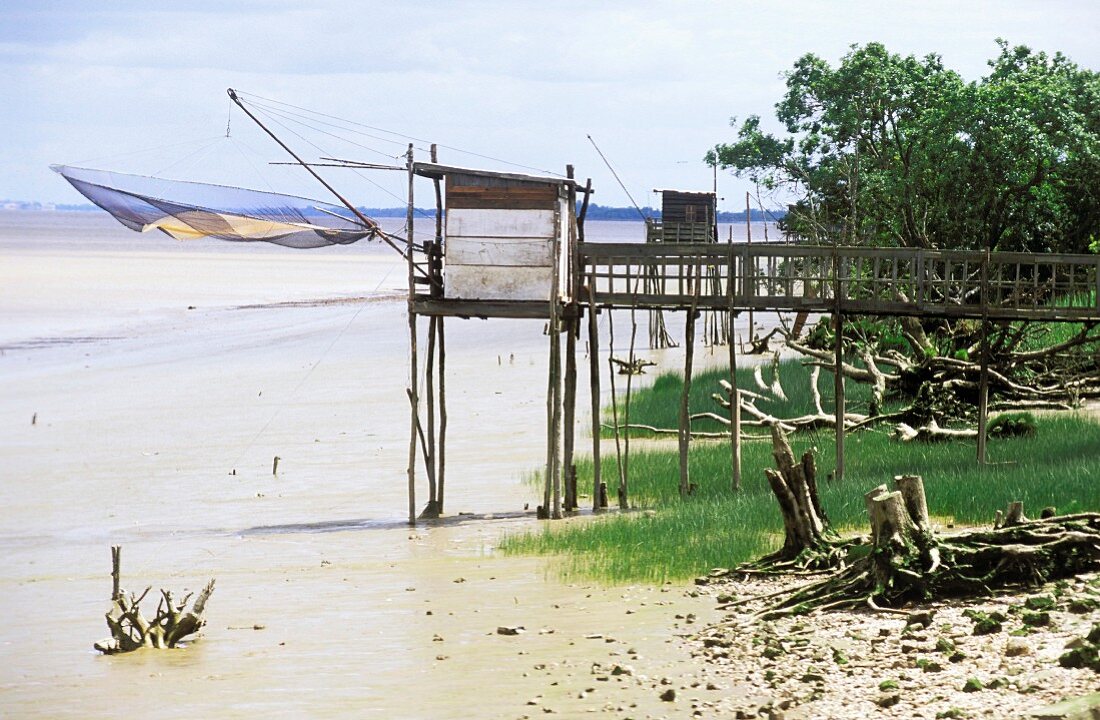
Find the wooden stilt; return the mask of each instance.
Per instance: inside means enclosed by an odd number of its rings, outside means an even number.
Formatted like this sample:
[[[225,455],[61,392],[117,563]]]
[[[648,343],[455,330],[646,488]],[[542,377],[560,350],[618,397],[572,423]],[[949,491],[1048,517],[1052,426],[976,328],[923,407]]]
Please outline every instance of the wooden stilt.
[[[681,496],[687,495],[690,489],[688,459],[690,436],[689,399],[691,384],[695,327],[695,312],[689,311],[686,321],[685,336],[685,366],[680,406],[679,423],[679,458],[680,478],[679,491]]]
[[[554,434],[554,419],[556,399],[555,392],[557,381],[555,374],[555,348],[558,342],[555,313],[552,301],[551,318],[548,326],[550,342],[548,360],[548,366],[547,407],[546,411],[547,425],[547,450],[543,494],[543,502],[539,509],[539,519],[549,519],[550,511],[554,481],[554,474],[556,455],[556,446]]]
[[[564,418],[563,423],[563,438],[562,467],[565,484],[565,510],[570,511],[578,509],[577,494],[577,482],[574,461],[577,376],[576,353],[578,322],[577,317],[571,317],[566,323],[565,385],[563,407]]]
[[[619,480],[619,488],[618,492],[620,509],[626,506],[627,479],[624,470],[619,413],[619,408],[615,378],[616,370],[614,364],[614,320],[610,306],[607,310],[609,341],[609,355],[608,359],[610,391],[611,398],[614,439]]]
[[[838,481],[843,480],[845,468],[845,416],[846,412],[845,401],[845,384],[843,372],[843,316],[839,309],[839,300],[836,314],[835,353],[836,370],[834,376],[836,439],[836,466],[834,479]]]
[[[439,409],[439,429],[437,455],[437,510],[441,515],[444,511],[445,463],[445,456],[447,423],[445,369],[445,347],[444,318],[439,316],[437,325],[438,345],[439,393],[438,397]]]
[[[595,274],[591,273],[588,280],[588,301],[589,368],[593,470],[593,484],[592,499],[594,512],[606,506],[606,502],[601,506],[601,468],[600,383],[598,320],[595,301]]]
[[[731,489],[735,492],[739,492],[742,487],[742,457],[741,424],[740,393],[737,382],[737,361],[736,344],[733,338],[733,333],[735,314],[731,312],[728,316],[729,328],[728,343],[730,387],[731,437]]]
[[[734,309],[735,258],[732,246],[732,226],[730,232],[730,243],[726,290],[729,307],[727,317],[726,339],[728,346],[731,424],[731,490],[738,493],[742,486],[741,426],[740,392],[738,388],[737,371],[737,353],[735,337],[735,322],[737,315]]]
[[[417,429],[419,424],[417,379],[418,373],[417,332],[417,315],[410,309],[408,313],[410,336],[410,380],[408,392],[411,406],[411,415],[407,473],[408,477],[408,500],[409,524],[416,525],[416,503],[415,498]],[[410,301],[415,294],[413,248],[414,236],[413,220],[414,204],[413,192],[414,180],[413,162],[414,158],[413,146],[410,142],[407,152],[408,188],[407,226],[407,245],[406,250],[408,269],[408,288]]]
[[[421,518],[439,518],[438,497],[436,487],[436,329],[440,319],[433,315],[428,320],[428,355],[425,364],[425,403],[428,413],[428,436],[423,458],[423,466],[428,476],[428,504],[420,515]]]
[[[621,510],[627,510],[629,506],[627,493],[629,485],[630,435],[629,429],[623,436],[622,471],[623,481],[620,488],[619,497],[619,505]],[[627,375],[624,408],[624,426],[629,428],[634,374],[633,368]],[[630,314],[631,318],[631,336],[628,351],[628,361],[632,369],[636,361],[635,353],[637,329],[636,308],[632,306]]]
[[[558,316],[557,302],[552,302],[551,306],[549,363],[547,399],[547,450],[546,473],[544,490],[543,517],[556,519],[561,517],[561,495],[559,445],[561,417],[561,396],[562,388],[561,373],[560,322]]]
[[[697,309],[697,301],[702,279],[697,266],[694,270],[693,293],[693,300],[686,319],[685,328],[685,365],[680,407],[679,424],[679,454],[680,476],[679,492],[682,498],[692,492],[690,481],[688,455],[691,436],[690,425],[689,403],[692,377]],[[689,274],[689,281],[693,278]]]
[[[560,331],[560,320],[557,324],[557,330],[553,333],[551,349],[552,359],[552,381],[554,385],[552,395],[553,402],[551,426],[550,430],[552,442],[551,473],[552,484],[551,519],[558,519],[562,518],[561,502],[562,498],[561,477],[562,473],[560,449],[562,414],[562,392],[563,388],[562,379]]]
[[[434,317],[438,348],[438,443],[435,447],[435,466],[436,480],[435,509],[437,514],[443,514],[444,505],[445,461],[445,445],[447,425],[447,416],[445,398],[445,346],[444,317]],[[443,208],[441,183],[438,177],[433,179],[436,204],[435,227],[435,247],[437,261],[441,264],[443,245]],[[430,275],[433,281],[432,290],[433,297],[442,297],[443,293],[441,268],[432,264]],[[438,152],[437,145],[433,143],[430,148],[430,155],[432,163],[438,163]]]
[[[749,192],[746,192],[746,243],[751,245],[751,209]],[[748,311],[748,331],[750,348],[753,344],[755,339],[754,316],[751,307]],[[742,268],[747,282],[751,278],[753,283],[755,283],[755,272],[750,272],[750,268]],[[750,297],[755,295],[755,288],[753,288]],[[755,260],[750,261],[755,263]]]
[[[987,461],[986,453],[987,449],[988,404],[989,372],[988,363],[989,349],[988,345],[989,325],[988,321],[983,321],[982,326],[980,375],[979,380],[979,404],[977,450],[977,461],[979,465],[985,465]]]
[[[982,307],[980,376],[979,377],[979,405],[977,451],[977,462],[980,466],[986,464],[988,409],[988,396],[989,374],[988,370],[990,325],[988,319],[988,273],[989,251],[987,247],[981,270],[981,299]]]

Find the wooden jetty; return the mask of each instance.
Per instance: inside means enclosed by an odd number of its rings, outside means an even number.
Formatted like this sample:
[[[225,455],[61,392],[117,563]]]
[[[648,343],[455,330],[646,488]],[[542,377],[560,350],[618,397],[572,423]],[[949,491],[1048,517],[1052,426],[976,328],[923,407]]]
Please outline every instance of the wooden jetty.
[[[530,318],[545,322],[549,339],[545,489],[539,517],[556,518],[579,507],[574,465],[577,367],[576,354],[582,319],[587,318],[592,413],[593,509],[607,507],[606,488],[601,482],[598,312],[626,309],[685,313],[685,388],[690,381],[696,317],[705,312],[727,315],[729,326],[741,311],[831,313],[841,329],[844,315],[921,316],[999,321],[1100,322],[1100,256],[1029,253],[932,251],[928,249],[721,243],[714,232],[713,193],[672,193],[665,199],[682,207],[658,223],[647,223],[647,243],[585,242],[583,225],[592,185],[578,186],[570,166],[563,178],[487,171],[439,164],[415,162],[411,145],[406,159],[409,178],[408,259],[411,362],[409,467],[409,522],[416,523],[417,454],[422,452],[429,496],[420,518],[443,513],[446,427],[444,318]],[[436,204],[435,236],[423,242],[413,237],[413,188],[417,177],[432,181]],[[844,378],[836,372],[837,479],[844,473]],[[983,347],[977,461],[984,462],[988,347]],[[681,492],[689,492],[687,450],[690,438],[684,393],[680,420]],[[419,396],[418,318],[429,318],[424,399]],[[732,402],[733,487],[739,486],[739,441],[737,403]],[[842,359],[843,335],[836,332],[835,356],[838,368]],[[732,380],[737,358],[731,334],[729,345]],[[621,507],[627,504],[624,486],[618,495]]]

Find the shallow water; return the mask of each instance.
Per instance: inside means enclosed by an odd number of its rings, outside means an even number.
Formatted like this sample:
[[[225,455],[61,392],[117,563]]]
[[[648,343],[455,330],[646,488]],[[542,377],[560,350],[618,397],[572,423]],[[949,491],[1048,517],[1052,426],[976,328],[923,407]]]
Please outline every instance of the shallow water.
[[[546,560],[498,557],[491,549],[502,531],[530,527],[538,493],[522,480],[544,455],[546,341],[539,321],[448,321],[448,514],[477,513],[461,522],[406,527],[408,339],[403,301],[385,298],[405,281],[401,259],[374,248],[303,252],[279,248],[193,245],[135,235],[99,215],[0,214],[0,550],[6,558],[0,569],[0,714],[6,717],[254,717],[515,717],[534,693],[566,703],[589,661],[631,644],[669,673],[687,658],[669,643],[670,600],[704,614],[708,609],[665,588],[575,588],[557,582]],[[194,589],[216,576],[204,638],[184,651],[100,657],[90,646],[106,633],[111,543],[123,545],[122,586]],[[494,635],[497,625],[522,624],[532,631],[515,639]],[[556,685],[527,665],[560,664]],[[617,640],[595,650],[584,634],[614,633]],[[627,619],[623,596],[651,599]]]

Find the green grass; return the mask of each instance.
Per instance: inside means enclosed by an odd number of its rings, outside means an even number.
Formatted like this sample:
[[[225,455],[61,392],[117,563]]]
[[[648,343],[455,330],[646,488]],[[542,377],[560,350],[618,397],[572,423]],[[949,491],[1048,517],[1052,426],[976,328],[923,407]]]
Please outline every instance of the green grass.
[[[782,540],[782,520],[762,472],[773,465],[770,442],[747,442],[743,449],[743,491],[735,495],[730,489],[730,449],[727,441],[695,441],[690,452],[691,481],[698,486],[695,495],[683,501],[678,496],[678,457],[674,444],[631,450],[630,496],[633,506],[654,509],[657,513],[627,513],[550,524],[538,531],[505,537],[501,547],[506,553],[555,555],[558,569],[566,578],[589,578],[609,583],[658,582],[688,578],[718,567],[730,567],[779,547]],[[1080,415],[1039,416],[1036,437],[990,440],[988,454],[993,465],[977,468],[973,443],[907,444],[894,441],[881,430],[848,435],[845,480],[838,483],[825,479],[836,463],[833,432],[799,434],[791,439],[796,454],[815,449],[822,503],[834,526],[840,530],[865,529],[863,492],[900,474],[914,473],[923,475],[931,513],[944,520],[965,524],[986,523],[1011,500],[1022,500],[1030,514],[1052,504],[1061,513],[1100,509],[1100,421]],[[670,415],[665,405],[678,403],[679,379],[662,377],[650,388],[639,393],[631,420],[660,426]],[[799,395],[798,367],[781,369],[791,406],[771,409],[782,414],[810,407],[809,393]],[[617,483],[614,455],[604,457],[603,473],[613,496]],[[580,459],[578,470],[581,492],[591,484],[591,459]],[[699,386],[725,376],[725,371],[700,375]],[[831,389],[831,377],[822,374],[822,392]],[[710,390],[702,387],[691,397],[708,398]],[[738,383],[743,387],[755,387],[748,375]],[[677,425],[673,408],[669,428]]]

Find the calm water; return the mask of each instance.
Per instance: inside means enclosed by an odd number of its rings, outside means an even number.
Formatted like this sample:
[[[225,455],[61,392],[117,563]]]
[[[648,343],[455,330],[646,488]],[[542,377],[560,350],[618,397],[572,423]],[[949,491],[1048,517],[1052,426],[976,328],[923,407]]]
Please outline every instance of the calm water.
[[[110,251],[141,250],[145,251],[168,250],[187,253],[223,253],[256,252],[297,254],[307,252],[335,255],[371,253],[390,253],[391,249],[381,243],[360,243],[301,251],[261,242],[239,243],[208,239],[178,242],[160,233],[137,233],[124,227],[104,212],[56,212],[0,211],[0,249],[32,249],[71,243],[85,250]],[[586,224],[586,240],[596,242],[644,242],[646,226],[640,221],[609,221],[589,220]],[[720,240],[744,241],[748,235],[744,223],[726,224],[719,224],[718,232]],[[773,223],[752,223],[751,233],[753,241],[764,241],[766,232],[769,240],[776,241],[782,236]],[[415,228],[416,237],[426,238],[434,235],[434,218],[417,218]],[[384,230],[400,235],[404,234],[404,220],[395,218],[383,218],[378,221]]]

